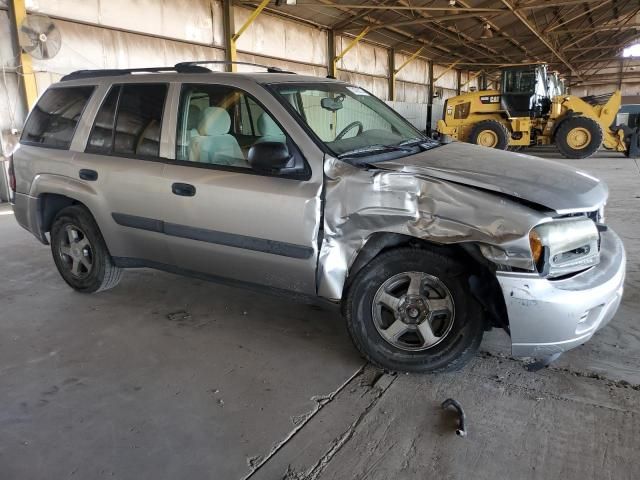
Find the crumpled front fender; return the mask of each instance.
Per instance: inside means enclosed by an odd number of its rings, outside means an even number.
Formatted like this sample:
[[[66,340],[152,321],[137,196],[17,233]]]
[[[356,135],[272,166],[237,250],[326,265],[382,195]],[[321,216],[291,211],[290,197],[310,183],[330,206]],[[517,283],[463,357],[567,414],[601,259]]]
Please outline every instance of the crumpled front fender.
[[[349,270],[359,251],[374,233],[386,232],[406,235],[440,244],[454,244],[472,242],[489,246],[501,253],[503,262],[512,266],[525,269],[533,268],[528,236],[531,227],[549,219],[548,215],[525,206],[509,198],[468,186],[407,172],[358,168],[333,158],[328,158],[325,163],[326,184],[325,188],[324,233],[318,264],[318,295],[327,299],[340,300]]]

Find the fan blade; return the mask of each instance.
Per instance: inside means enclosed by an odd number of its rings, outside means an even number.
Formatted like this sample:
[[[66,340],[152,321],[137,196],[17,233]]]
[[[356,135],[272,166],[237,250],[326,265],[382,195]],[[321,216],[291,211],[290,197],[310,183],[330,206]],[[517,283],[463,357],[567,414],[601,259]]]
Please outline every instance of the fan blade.
[[[23,23],[21,27],[21,31],[22,31],[28,35],[30,35],[28,36],[35,35],[36,37],[40,34],[25,23]]]
[[[54,23],[51,23],[44,33],[47,35],[48,35],[56,28]]]
[[[48,59],[50,58],[49,54],[49,50],[47,44],[47,42],[43,42],[41,43],[42,47],[42,58],[44,59]]]
[[[42,59],[42,43],[38,42],[32,52],[29,53],[33,56],[33,57],[38,59]]]
[[[30,45],[21,45],[21,48],[27,53],[32,53],[38,46],[39,42],[34,40]]]

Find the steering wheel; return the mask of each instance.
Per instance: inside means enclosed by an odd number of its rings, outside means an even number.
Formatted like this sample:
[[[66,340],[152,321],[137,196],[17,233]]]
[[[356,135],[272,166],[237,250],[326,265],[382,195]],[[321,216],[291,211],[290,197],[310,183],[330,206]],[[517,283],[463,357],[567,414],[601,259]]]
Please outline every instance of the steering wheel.
[[[363,126],[362,122],[358,121],[354,121],[346,126],[344,129],[342,129],[340,133],[336,136],[334,141],[341,140],[346,134],[348,132],[355,127],[358,127],[358,132],[357,130],[356,136],[361,134],[363,131]]]

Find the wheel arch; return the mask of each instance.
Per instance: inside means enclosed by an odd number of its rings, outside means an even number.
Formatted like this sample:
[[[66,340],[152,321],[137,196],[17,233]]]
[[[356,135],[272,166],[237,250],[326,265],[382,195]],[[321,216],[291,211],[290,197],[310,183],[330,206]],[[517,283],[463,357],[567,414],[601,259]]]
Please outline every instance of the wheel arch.
[[[30,192],[31,197],[37,198],[36,232],[34,232],[38,239],[45,244],[49,243],[45,234],[50,231],[54,219],[61,210],[71,205],[79,205],[87,209],[94,219],[98,222],[92,208],[96,203],[97,194],[93,188],[80,181],[56,175],[38,175],[33,181]]]
[[[449,244],[440,244],[408,235],[390,232],[376,232],[370,236],[364,244],[356,253],[355,259],[350,265],[344,285],[342,295],[343,299],[347,297],[348,290],[359,272],[375,258],[384,252],[391,249],[408,246],[434,250],[445,254],[464,258],[472,273],[469,280],[470,287],[476,300],[480,303],[488,317],[491,325],[509,330],[509,324],[505,301],[500,285],[495,275],[496,269],[495,265],[484,257],[480,252],[479,246],[473,242]]]
[[[567,121],[575,117],[580,116],[579,114],[575,114],[573,110],[568,110],[565,114],[558,119],[554,124],[551,131],[551,137],[554,144],[556,141],[556,135],[557,131],[562,124]]]

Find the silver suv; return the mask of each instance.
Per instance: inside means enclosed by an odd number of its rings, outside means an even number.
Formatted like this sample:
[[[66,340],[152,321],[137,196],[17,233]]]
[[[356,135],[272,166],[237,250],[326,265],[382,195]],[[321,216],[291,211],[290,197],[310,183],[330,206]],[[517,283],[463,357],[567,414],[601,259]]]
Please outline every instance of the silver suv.
[[[411,371],[439,371],[461,367],[478,348],[484,331],[496,325],[510,333],[513,355],[548,358],[585,342],[613,317],[621,300],[626,260],[621,239],[604,224],[604,207],[608,194],[605,184],[590,175],[550,161],[461,143],[443,145],[426,137],[366,90],[340,81],[273,71],[246,74],[216,73],[194,62],[169,68],[81,71],[68,75],[44,93],[29,116],[10,167],[16,220],[50,248],[61,277],[76,291],[90,293],[116,286],[126,268],[150,267],[198,277],[314,297],[340,304],[353,342],[367,359],[388,369]]]

